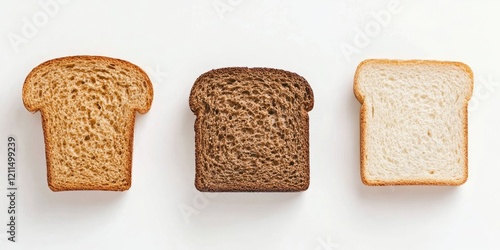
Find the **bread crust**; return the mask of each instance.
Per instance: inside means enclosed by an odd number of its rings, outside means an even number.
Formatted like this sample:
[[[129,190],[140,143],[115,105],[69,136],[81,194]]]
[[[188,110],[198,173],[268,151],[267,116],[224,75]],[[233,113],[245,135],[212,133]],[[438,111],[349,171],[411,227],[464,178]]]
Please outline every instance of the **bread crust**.
[[[468,178],[468,102],[472,97],[474,81],[473,73],[470,67],[462,62],[429,60],[402,60],[380,59],[368,59],[361,62],[357,67],[354,78],[353,90],[356,98],[361,103],[360,118],[360,172],[362,183],[368,186],[408,185],[420,185],[453,186],[458,186],[464,184]],[[366,119],[367,112],[364,103],[365,94],[360,89],[358,80],[361,69],[368,64],[379,64],[402,65],[412,65],[431,64],[447,66],[452,65],[456,66],[464,70],[470,79],[470,89],[466,97],[463,109],[464,118],[462,122],[464,125],[462,129],[464,134],[463,142],[464,144],[464,151],[463,153],[465,158],[464,167],[464,178],[456,181],[432,181],[420,179],[395,181],[375,180],[370,180],[366,175],[365,167],[367,154],[365,146],[366,134],[366,128],[367,124]]]
[[[24,82],[22,91],[23,103],[26,109],[33,113],[40,111],[42,120],[42,127],[43,131],[46,156],[47,172],[47,180],[49,188],[55,192],[64,191],[87,190],[116,191],[127,191],[131,186],[133,145],[135,121],[135,111],[144,114],[150,110],[154,94],[152,83],[145,71],[136,65],[124,60],[102,56],[80,55],[74,56],[62,57],[49,60],[37,66],[29,73]],[[29,83],[32,78],[39,71],[51,67],[60,63],[81,61],[82,60],[95,61],[112,64],[119,64],[127,68],[131,69],[136,73],[140,74],[148,86],[146,87],[147,93],[146,105],[141,107],[136,107],[131,110],[128,120],[131,125],[129,130],[126,133],[130,139],[126,148],[129,149],[128,156],[126,159],[126,184],[119,186],[105,186],[98,183],[94,183],[89,185],[83,184],[74,185],[70,184],[60,185],[55,185],[53,181],[52,170],[53,164],[51,160],[53,151],[51,147],[51,142],[48,138],[48,120],[42,106],[36,106],[31,103],[28,97]]]
[[[197,117],[194,124],[195,136],[195,162],[196,170],[194,183],[197,190],[204,192],[297,192],[307,190],[309,186],[310,174],[309,138],[309,118],[307,113],[313,109],[314,105],[314,98],[312,89],[307,81],[301,76],[295,73],[277,69],[269,68],[228,67],[211,70],[199,76],[196,80],[192,87],[189,99],[189,104],[190,108]],[[265,188],[261,186],[257,188],[252,185],[243,185],[240,183],[227,183],[222,187],[203,185],[201,182],[201,169],[203,165],[200,156],[203,150],[202,145],[202,133],[200,108],[202,104],[196,100],[197,90],[200,89],[204,79],[208,77],[215,77],[222,74],[229,73],[234,73],[251,70],[264,74],[270,72],[298,79],[297,83],[305,87],[308,96],[310,97],[306,103],[304,103],[303,109],[297,112],[304,112],[304,121],[300,124],[304,129],[304,148],[307,152],[305,155],[307,164],[303,167],[308,181],[298,188],[291,188],[283,185],[279,185],[272,188]]]

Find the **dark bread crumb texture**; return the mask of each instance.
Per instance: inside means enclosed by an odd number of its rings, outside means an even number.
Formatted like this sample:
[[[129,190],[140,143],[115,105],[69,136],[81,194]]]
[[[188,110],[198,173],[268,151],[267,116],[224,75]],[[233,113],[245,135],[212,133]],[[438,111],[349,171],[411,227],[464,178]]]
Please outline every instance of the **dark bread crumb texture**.
[[[153,96],[152,85],[146,73],[138,67],[128,62],[112,58],[96,56],[74,56],[50,60],[33,69],[26,79],[23,89],[23,103],[30,112],[41,111],[45,141],[47,165],[48,186],[54,191],[77,190],[106,190],[121,191],[129,189],[131,185],[132,151],[135,112],[146,113],[150,108]]]
[[[195,124],[196,164],[195,186],[199,191],[220,192],[234,191],[243,192],[303,191],[309,187],[309,136],[308,111],[312,110],[314,101],[312,89],[304,78],[294,73],[270,68],[242,68],[225,68],[209,71],[198,78],[192,88],[190,98],[190,107],[197,117]]]

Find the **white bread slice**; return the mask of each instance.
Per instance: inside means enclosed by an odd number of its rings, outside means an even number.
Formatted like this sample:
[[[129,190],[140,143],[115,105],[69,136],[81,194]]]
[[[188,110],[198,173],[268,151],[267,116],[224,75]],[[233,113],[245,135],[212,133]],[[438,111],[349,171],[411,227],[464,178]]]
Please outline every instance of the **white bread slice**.
[[[362,105],[360,114],[361,174],[362,182],[367,185],[461,185],[467,180],[468,174],[467,143],[467,107],[473,91],[473,74],[470,68],[463,63],[420,60],[365,60],[359,64],[354,77],[354,94]]]
[[[32,112],[40,111],[45,140],[48,185],[52,191],[80,190],[102,190],[123,191],[129,189],[131,185],[132,151],[135,119],[136,112],[145,113],[150,109],[153,97],[152,85],[146,73],[134,64],[122,60],[98,56],[74,56],[50,60],[34,68],[26,78],[23,88],[23,101],[26,108]]]

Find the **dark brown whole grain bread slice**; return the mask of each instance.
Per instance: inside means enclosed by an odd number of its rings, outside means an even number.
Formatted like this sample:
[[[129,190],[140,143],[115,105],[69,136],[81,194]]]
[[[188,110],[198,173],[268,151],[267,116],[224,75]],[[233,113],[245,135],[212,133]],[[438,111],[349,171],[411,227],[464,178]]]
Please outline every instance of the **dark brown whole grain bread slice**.
[[[122,60],[98,56],[73,56],[50,60],[34,68],[26,78],[23,88],[23,101],[26,108],[31,112],[41,111],[45,143],[48,185],[52,191],[83,190],[102,190],[123,191],[129,189],[131,185],[132,151],[134,130],[135,112],[145,113],[150,109],[153,97],[152,85],[146,73],[135,65]]]
[[[267,68],[253,68],[235,67],[212,70],[203,74],[197,79],[192,88],[189,101],[190,107],[196,116],[195,129],[196,170],[195,185],[198,190],[212,192],[289,192],[306,190],[309,185],[309,124],[308,111],[312,110],[314,102],[312,89],[304,78],[294,73],[282,70]]]

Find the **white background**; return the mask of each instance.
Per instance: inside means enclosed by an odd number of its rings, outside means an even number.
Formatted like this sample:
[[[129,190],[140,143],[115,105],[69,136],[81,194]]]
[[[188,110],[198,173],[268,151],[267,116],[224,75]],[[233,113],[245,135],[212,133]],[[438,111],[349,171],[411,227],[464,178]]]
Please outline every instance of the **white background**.
[[[7,242],[7,197],[0,190],[0,249],[62,249],[317,249],[500,249],[500,165],[500,76],[498,60],[500,56],[500,4],[496,1],[400,1],[391,5],[389,0],[297,1],[192,0],[184,1],[67,1],[48,11],[35,1],[10,1],[2,1],[0,13],[0,167],[0,189],[6,191],[7,135],[15,135],[18,140],[18,243]],[[229,66],[261,66],[285,69],[303,75],[313,87],[316,107],[310,112],[311,185],[308,191],[300,193],[227,193],[207,196],[194,190],[194,116],[188,108],[188,96],[193,82],[201,74],[211,69]],[[427,59],[463,61],[475,72],[474,97],[470,104],[469,121],[469,180],[461,187],[367,187],[362,185],[359,175],[359,105],[352,92],[353,74],[358,63],[367,58]],[[33,67],[52,58],[80,54],[103,55],[128,60],[147,70],[154,84],[155,95],[151,112],[137,116],[134,147],[132,188],[126,192],[51,192],[47,186],[44,149],[40,113],[32,114],[24,109],[20,93],[24,79]],[[381,24],[372,13],[391,13]],[[362,38],[367,27],[371,36]],[[25,31],[30,24],[36,29]]]

